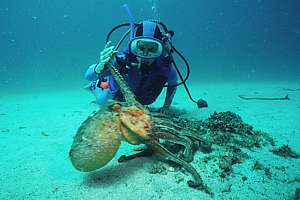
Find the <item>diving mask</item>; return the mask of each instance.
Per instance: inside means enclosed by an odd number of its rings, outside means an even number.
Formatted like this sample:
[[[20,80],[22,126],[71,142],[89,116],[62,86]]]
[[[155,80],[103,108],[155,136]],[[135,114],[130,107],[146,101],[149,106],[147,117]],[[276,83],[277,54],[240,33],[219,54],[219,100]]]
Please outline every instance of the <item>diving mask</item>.
[[[162,55],[163,50],[163,46],[161,42],[157,40],[149,38],[136,38],[132,40],[129,46],[130,46],[130,51],[135,55],[138,57],[147,59],[151,59],[156,58]]]

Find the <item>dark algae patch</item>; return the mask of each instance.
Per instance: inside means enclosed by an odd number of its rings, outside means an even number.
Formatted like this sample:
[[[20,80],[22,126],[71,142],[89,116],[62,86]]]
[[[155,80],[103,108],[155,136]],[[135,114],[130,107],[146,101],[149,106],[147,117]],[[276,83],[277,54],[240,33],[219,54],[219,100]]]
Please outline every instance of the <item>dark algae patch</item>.
[[[182,117],[186,113],[180,112],[169,112],[167,116],[170,121],[175,124],[179,124],[188,132],[185,136],[190,138],[193,142],[193,153],[191,163],[200,173],[205,174],[207,178],[217,178],[222,182],[236,176],[240,176],[240,180],[243,182],[248,182],[249,178],[246,174],[241,174],[241,172],[235,171],[239,164],[243,164],[247,159],[253,159],[253,164],[249,167],[248,171],[255,171],[260,174],[269,179],[272,179],[273,170],[272,166],[266,165],[261,161],[251,157],[250,152],[255,152],[263,148],[272,149],[273,147],[272,153],[286,158],[297,158],[300,156],[287,145],[282,146],[277,148],[274,140],[268,133],[258,130],[250,124],[245,123],[239,115],[230,111],[225,112],[215,112],[206,119],[204,120],[197,120],[197,119]],[[166,141],[161,141],[166,149],[167,149],[179,157],[183,154],[184,149],[182,145],[176,144]],[[164,174],[169,171],[156,166],[151,171],[153,174],[158,173]],[[182,169],[178,166],[174,166],[175,171]],[[232,187],[230,187],[226,192],[230,192]]]
[[[298,154],[287,145],[284,145],[280,147],[272,150],[270,151],[274,154],[285,158],[299,158],[299,154]]]
[[[198,150],[205,155],[200,162],[209,163],[214,163],[220,168],[216,171],[219,175],[219,177],[224,178],[230,175],[233,171],[233,165],[242,163],[250,157],[243,149],[254,150],[269,145],[274,146],[275,144],[273,138],[266,133],[261,131],[255,130],[254,127],[244,122],[240,116],[232,112],[229,111],[225,112],[215,112],[205,120],[199,120],[183,118],[173,113],[170,117],[174,123],[180,124],[188,130],[198,135],[200,139],[195,141],[194,152]],[[179,155],[182,150],[180,145],[176,145],[165,143],[166,147]],[[259,168],[258,166],[253,168]]]

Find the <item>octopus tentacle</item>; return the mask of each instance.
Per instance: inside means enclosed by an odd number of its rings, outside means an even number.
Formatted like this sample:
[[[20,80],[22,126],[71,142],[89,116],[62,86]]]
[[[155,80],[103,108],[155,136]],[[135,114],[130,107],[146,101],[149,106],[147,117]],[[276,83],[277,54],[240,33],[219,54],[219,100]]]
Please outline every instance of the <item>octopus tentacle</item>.
[[[194,188],[203,187],[207,188],[204,183],[201,177],[193,166],[185,161],[177,157],[167,149],[161,145],[158,141],[154,140],[147,140],[146,139],[145,144],[155,151],[155,153],[162,157],[162,159],[166,161],[170,161],[175,163],[181,166],[189,172],[192,176],[194,180],[195,181],[189,180],[188,183],[189,186]]]
[[[186,136],[193,139],[201,142],[204,141],[204,138],[201,136],[196,132],[191,132],[187,130],[183,130],[185,131],[181,131],[180,134],[180,135],[185,136]]]
[[[174,128],[169,126],[159,124],[155,124],[153,127],[152,132],[158,131],[161,130],[165,130],[171,132],[175,134],[180,135],[180,131],[178,131]]]
[[[137,103],[136,98],[132,91],[130,89],[128,85],[125,81],[122,76],[116,68],[110,62],[106,64],[106,65],[115,79],[118,84],[121,91],[124,96],[125,100],[127,103],[131,103],[138,104],[138,101]]]
[[[153,128],[154,132],[157,131],[162,130],[172,132],[174,134],[181,136],[185,136],[191,138],[195,140],[202,141],[204,140],[203,137],[199,136],[198,134],[194,132],[192,133],[186,129],[184,128],[180,129],[182,130],[174,129],[177,127],[171,127],[164,125],[155,125]]]
[[[145,149],[140,152],[134,154],[128,155],[130,156],[123,155],[119,157],[118,162],[124,162],[137,158],[141,157],[145,157],[149,156],[153,154],[153,152],[150,148],[146,148],[148,149]]]
[[[182,155],[179,157],[185,160],[187,162],[191,162],[193,161],[194,147],[193,149],[194,144],[192,140],[189,138],[184,136],[180,136],[166,131],[161,131],[156,133],[160,136],[157,138],[162,139],[163,139],[169,142],[173,142],[171,143],[182,145],[184,148]]]
[[[176,124],[169,120],[159,119],[153,118],[154,123],[156,124],[160,124],[166,126],[172,127],[177,129],[180,130],[185,128],[181,126]]]
[[[161,119],[169,119],[171,118],[167,115],[162,113],[156,112],[151,112],[152,117],[158,118]]]
[[[184,149],[182,157],[185,161],[189,162],[193,161],[193,156],[194,144],[192,140],[188,137],[190,135],[188,134],[184,135],[182,131],[178,131],[175,129],[174,128],[162,125],[155,125],[153,128],[153,130],[151,136],[161,139],[164,139],[170,142],[184,146]]]
[[[176,129],[176,131],[179,135],[186,136],[199,141],[203,141],[204,140],[197,131],[191,130],[186,129],[186,128],[176,124],[170,120],[166,119],[158,119],[154,117],[153,120],[154,120],[154,124],[159,124],[155,127],[163,126],[169,129]]]

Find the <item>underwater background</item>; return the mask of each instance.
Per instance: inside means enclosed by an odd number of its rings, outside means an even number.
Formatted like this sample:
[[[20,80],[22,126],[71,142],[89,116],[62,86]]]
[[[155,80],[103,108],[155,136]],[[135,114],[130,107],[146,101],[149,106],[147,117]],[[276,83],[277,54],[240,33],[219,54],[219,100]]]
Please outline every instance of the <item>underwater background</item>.
[[[206,199],[296,199],[300,199],[300,72],[300,0],[110,0],[62,0],[29,0],[25,1],[0,0],[0,191],[0,199],[32,200],[55,199],[66,200],[131,199],[135,200]],[[122,141],[119,149],[110,162],[104,167],[89,173],[78,171],[70,162],[73,137],[85,126],[83,122],[99,109],[99,105],[95,104],[95,97],[87,90],[82,89],[89,83],[83,78],[87,68],[98,61],[100,52],[104,47],[107,34],[114,27],[122,23],[128,23],[128,17],[123,5],[128,3],[135,22],[147,19],[161,20],[169,29],[174,31],[173,43],[189,62],[191,72],[188,87],[193,95],[189,97],[184,87],[179,86],[168,114],[168,126],[180,134],[190,133],[195,137],[199,136],[191,164],[203,180],[202,187],[196,189],[188,187],[187,181],[191,179],[191,174],[181,168],[149,158],[142,158],[123,163],[118,162],[119,156],[132,154],[139,147]],[[150,107],[152,120],[156,115],[154,111],[162,106],[166,89]],[[126,28],[116,31],[112,36],[112,43],[116,45]],[[199,109],[192,98],[208,101],[208,108]],[[176,62],[184,76],[188,72],[179,57],[175,55]],[[115,126],[119,121],[113,118],[106,124]],[[103,136],[111,129],[98,129]],[[165,147],[174,150],[173,146]]]
[[[85,84],[84,73],[89,65],[97,62],[98,56],[104,45],[107,33],[116,25],[128,22],[127,15],[122,5],[128,2],[136,23],[145,19],[158,19],[165,23],[170,29],[175,31],[174,44],[189,62],[191,69],[191,74],[189,82],[247,82],[287,80],[300,80],[300,0],[191,0],[187,1],[177,0],[131,0],[123,1],[88,0],[84,1],[68,0],[30,0],[26,1],[6,0],[1,0],[0,5],[1,34],[0,41],[0,91],[9,93],[47,90],[71,88],[82,88]],[[122,30],[113,37],[113,43],[117,43]],[[182,67],[183,74],[186,69]]]

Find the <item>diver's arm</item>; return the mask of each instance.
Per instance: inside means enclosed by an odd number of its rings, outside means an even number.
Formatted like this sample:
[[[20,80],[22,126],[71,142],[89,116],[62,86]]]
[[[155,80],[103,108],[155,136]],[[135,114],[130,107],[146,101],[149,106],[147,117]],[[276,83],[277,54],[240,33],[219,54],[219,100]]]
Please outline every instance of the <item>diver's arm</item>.
[[[99,78],[108,76],[110,73],[108,69],[102,70],[100,74],[99,72],[99,74],[95,72],[95,68],[97,67],[97,64],[91,64],[93,65],[89,66],[85,74],[85,79],[89,81],[94,81],[99,79]]]
[[[178,78],[176,72],[174,68],[174,66],[169,66],[171,67],[171,71],[170,76],[167,82],[168,85],[165,99],[163,107],[163,109],[169,109],[169,108],[171,105],[174,98],[176,92],[177,86],[172,86],[177,84]]]
[[[169,109],[171,105],[175,95],[177,87],[176,86],[174,87],[170,86],[172,87],[168,87],[167,90],[165,99],[163,107],[165,109]]]
[[[89,81],[94,81],[100,78],[98,76],[94,71],[94,67],[95,69],[96,64],[91,64],[93,65],[90,65],[85,73],[85,79]]]
[[[109,71],[107,67],[105,67],[108,62],[112,61],[112,60],[115,56],[117,52],[116,50],[115,52],[115,47],[113,46],[111,46],[111,42],[109,41],[105,46],[103,50],[100,52],[100,56],[99,61],[98,63],[90,66],[87,71],[85,75],[85,78],[88,80],[92,80],[90,81],[96,80],[102,77],[108,76],[109,75]]]

